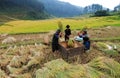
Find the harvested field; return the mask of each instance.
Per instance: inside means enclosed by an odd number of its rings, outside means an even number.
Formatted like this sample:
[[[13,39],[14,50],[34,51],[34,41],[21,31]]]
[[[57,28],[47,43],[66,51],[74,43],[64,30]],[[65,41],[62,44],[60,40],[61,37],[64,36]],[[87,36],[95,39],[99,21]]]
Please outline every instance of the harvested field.
[[[34,34],[27,34],[9,35],[1,36],[0,39],[1,44],[0,45],[5,47],[6,48],[1,47],[0,50],[0,76],[4,78],[4,77],[17,78],[21,77],[22,78],[26,77],[27,78],[44,78],[41,76],[44,76],[41,74],[45,74],[44,71],[47,72],[51,71],[49,74],[51,78],[58,78],[59,76],[59,74],[64,74],[62,73],[67,72],[64,76],[63,78],[67,76],[65,75],[69,75],[71,78],[75,78],[68,73],[69,72],[73,73],[77,73],[76,75],[76,77],[83,76],[79,74],[76,72],[78,71],[84,73],[86,73],[81,71],[82,70],[86,71],[84,70],[90,69],[86,72],[89,74],[91,73],[89,71],[99,71],[102,73],[102,71],[100,70],[94,70],[94,68],[91,68],[93,64],[92,63],[96,64],[94,63],[97,61],[93,60],[98,57],[104,57],[109,60],[109,58],[113,59],[115,62],[116,66],[118,65],[119,67],[120,59],[120,46],[119,37],[120,37],[118,33],[120,31],[120,27],[102,27],[104,28],[94,29],[88,29],[88,33],[90,36],[90,38],[91,40],[95,38],[110,38],[114,37],[119,39],[118,40],[108,41],[110,40],[103,41],[95,40],[95,41],[93,40],[91,44],[91,48],[89,52],[86,52],[74,55],[74,53],[70,56],[73,56],[68,58],[60,61],[62,61],[64,65],[65,64],[64,68],[59,68],[59,65],[57,63],[59,60],[57,61],[52,61],[52,60],[61,59],[63,58],[61,52],[59,53],[52,53],[51,49],[51,45],[45,45],[43,44],[44,38],[42,38],[46,35],[49,35],[51,42],[52,34],[55,32],[50,33]],[[14,37],[17,41],[13,43],[3,44],[2,45],[2,41],[8,37],[10,36]],[[57,66],[57,70],[53,68],[53,70],[50,70],[52,65],[51,64],[51,60],[53,63],[55,62],[55,64],[53,65]],[[114,71],[115,77],[113,75],[109,75],[115,78],[119,78],[120,77],[116,71]],[[100,60],[98,59],[96,60],[102,61],[102,64],[104,64],[103,61],[104,63],[103,59],[100,58]],[[79,69],[80,70],[76,70],[76,68],[74,67],[74,65],[78,67]],[[51,72],[52,73],[58,76],[51,76]],[[26,44],[21,44],[22,42],[26,42]],[[109,77],[109,76],[104,74],[105,77]],[[84,77],[89,78],[86,74],[86,77],[84,74]],[[109,48],[110,47],[113,49],[109,50],[108,50]],[[54,73],[55,71],[55,70],[59,73]],[[49,76],[46,76],[46,78],[49,78]],[[110,45],[107,48],[106,46]],[[78,32],[74,33],[74,34],[78,34],[76,33]],[[40,75],[41,77],[37,77]],[[60,71],[58,70],[63,69]],[[68,71],[64,70],[67,69]],[[112,63],[110,62],[109,62],[110,64]],[[103,68],[102,68],[103,70],[105,69]],[[62,78],[62,76],[59,77]],[[93,77],[92,75],[91,78]],[[76,35],[72,35],[74,36]],[[28,43],[29,41],[29,45]],[[116,49],[115,47],[116,45]],[[78,48],[77,46],[76,48]],[[76,51],[75,49],[74,51]],[[1,74],[2,72],[2,76]],[[17,45],[18,44],[20,45]],[[62,63],[61,64],[62,66]],[[73,71],[75,72],[72,72]]]

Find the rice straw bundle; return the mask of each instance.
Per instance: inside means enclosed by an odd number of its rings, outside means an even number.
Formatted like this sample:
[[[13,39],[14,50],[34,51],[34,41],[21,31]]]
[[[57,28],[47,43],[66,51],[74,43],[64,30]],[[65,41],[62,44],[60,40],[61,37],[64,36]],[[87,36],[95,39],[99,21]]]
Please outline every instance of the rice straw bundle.
[[[5,72],[0,69],[0,78],[6,78],[6,74],[4,73]]]
[[[10,74],[20,74],[25,70],[22,68],[16,68],[12,67],[9,65],[7,65],[7,69],[9,70]]]
[[[29,73],[25,73],[24,74],[14,75],[16,74],[11,74],[9,75],[13,78],[32,78],[31,74]]]
[[[101,57],[97,58],[93,60],[89,63],[88,62],[88,66],[90,66],[95,69],[108,75],[112,77],[113,78],[119,78],[120,76],[120,64],[112,59],[105,57]]]

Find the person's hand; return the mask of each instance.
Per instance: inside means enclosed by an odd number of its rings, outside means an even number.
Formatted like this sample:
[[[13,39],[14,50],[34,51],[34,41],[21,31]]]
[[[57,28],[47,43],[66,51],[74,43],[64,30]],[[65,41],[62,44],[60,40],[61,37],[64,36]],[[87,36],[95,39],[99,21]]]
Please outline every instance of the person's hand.
[[[62,37],[62,32],[60,32],[59,35],[59,37]]]

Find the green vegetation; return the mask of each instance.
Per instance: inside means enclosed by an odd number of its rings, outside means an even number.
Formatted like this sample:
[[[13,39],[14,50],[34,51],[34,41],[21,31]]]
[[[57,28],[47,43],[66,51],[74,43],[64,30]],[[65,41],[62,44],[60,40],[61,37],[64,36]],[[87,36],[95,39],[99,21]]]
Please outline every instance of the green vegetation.
[[[95,17],[87,18],[81,17],[69,18],[71,19],[67,18],[52,19],[46,20],[33,20],[35,21],[31,20],[19,20],[7,22],[2,23],[0,26],[0,33],[7,33],[11,34],[24,33],[34,33],[43,32],[47,32],[49,31],[58,29],[58,21],[61,21],[63,25],[63,30],[68,23],[70,25],[72,30],[81,29],[85,27],[86,25],[89,28],[93,28],[105,26],[120,26],[120,17],[118,16],[108,16],[106,17]]]
[[[99,10],[101,11],[97,11],[95,12],[95,16],[108,16],[109,15],[107,11],[105,10]]]

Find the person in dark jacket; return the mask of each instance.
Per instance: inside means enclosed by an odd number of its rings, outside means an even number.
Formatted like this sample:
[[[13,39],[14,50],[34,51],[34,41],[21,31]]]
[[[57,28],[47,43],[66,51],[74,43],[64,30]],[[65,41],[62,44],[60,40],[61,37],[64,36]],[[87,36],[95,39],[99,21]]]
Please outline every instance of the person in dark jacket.
[[[89,37],[83,37],[83,44],[85,47],[85,51],[89,50],[90,48],[90,42]]]
[[[69,25],[67,25],[65,31],[65,41],[69,40],[69,36],[71,35],[71,30]]]
[[[61,37],[61,31],[62,30],[58,29],[53,36],[52,41],[52,52],[54,52],[58,50],[59,48],[59,37]]]

